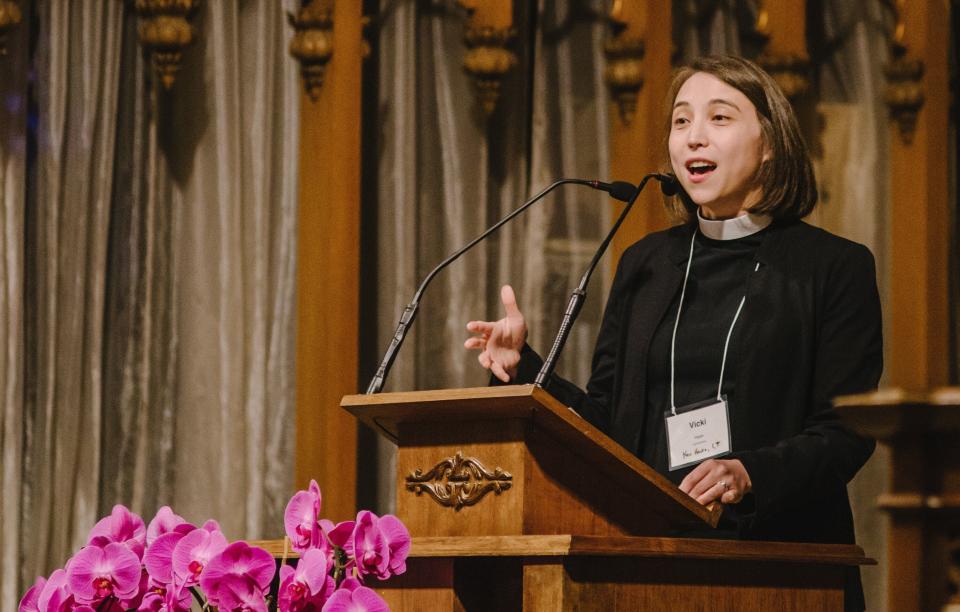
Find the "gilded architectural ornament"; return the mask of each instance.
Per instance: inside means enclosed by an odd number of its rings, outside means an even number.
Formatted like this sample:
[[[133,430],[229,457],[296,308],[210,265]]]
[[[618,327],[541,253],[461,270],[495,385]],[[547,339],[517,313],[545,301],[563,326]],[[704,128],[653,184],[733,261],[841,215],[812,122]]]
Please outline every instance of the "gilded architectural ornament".
[[[194,26],[189,22],[199,5],[199,0],[135,0],[134,7],[139,20],[138,33],[140,43],[149,53],[155,69],[165,89],[171,89],[181,63],[183,50],[195,40]]]
[[[425,473],[419,467],[406,477],[406,489],[418,495],[425,493],[441,505],[459,510],[464,506],[474,505],[491,491],[498,495],[512,486],[512,475],[499,467],[489,471],[478,459],[471,457],[464,457],[459,450],[454,456],[442,460]]]
[[[778,53],[765,50],[756,60],[759,65],[772,76],[788,99],[792,101],[810,88],[811,83],[810,79],[811,63],[809,59],[805,54],[795,53]],[[766,49],[771,37],[771,31],[769,23],[769,14],[766,8],[760,7],[758,11],[753,34]]]
[[[478,100],[486,116],[492,115],[500,96],[501,85],[504,77],[517,64],[517,57],[507,47],[516,35],[511,28],[495,28],[487,26],[478,27],[468,24],[465,33],[465,41],[467,48],[463,63],[464,68],[475,80]]]
[[[301,73],[305,90],[312,101],[316,102],[319,97],[324,78],[326,66],[333,54],[333,0],[312,0],[295,15],[288,13],[288,21],[295,31],[289,47],[289,53],[301,64]]]
[[[950,595],[949,605],[960,605],[960,525],[956,525],[951,536],[947,541],[947,570],[948,592]]]
[[[7,55],[7,50],[6,45],[8,33],[14,29],[22,21],[22,14],[17,2],[10,0],[2,0],[0,3],[0,56]]]
[[[925,96],[922,83],[924,65],[921,60],[909,57],[904,41],[905,25],[902,19],[904,0],[898,0],[893,7],[896,17],[896,24],[891,42],[891,59],[883,69],[887,82],[885,92],[885,100],[892,118],[897,124],[901,138],[906,143],[912,143],[918,115],[925,101]]]
[[[629,125],[635,116],[639,94],[644,82],[643,65],[642,61],[645,53],[645,45],[643,39],[635,36],[628,36],[624,31],[605,41],[604,52],[607,62],[604,74],[606,82],[612,96],[618,107],[621,119],[625,125]]]
[[[810,76],[811,62],[806,56],[797,54],[775,54],[764,52],[757,59],[757,63],[770,74],[780,87],[786,97],[792,101],[810,88]]]

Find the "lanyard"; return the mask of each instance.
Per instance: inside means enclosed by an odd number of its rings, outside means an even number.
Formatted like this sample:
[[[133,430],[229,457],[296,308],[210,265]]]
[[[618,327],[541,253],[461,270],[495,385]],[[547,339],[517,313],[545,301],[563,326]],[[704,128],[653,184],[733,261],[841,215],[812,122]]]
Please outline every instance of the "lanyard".
[[[690,249],[676,317],[671,342],[671,374],[670,393],[671,411],[673,415],[677,415],[675,400],[675,350],[676,336],[687,284],[691,267],[696,235],[698,231],[695,227],[691,240]],[[744,305],[746,297],[746,292],[740,302],[727,334],[722,359],[717,394],[717,401],[722,400],[721,393],[724,374],[729,345],[733,330]],[[753,272],[758,270],[760,265],[757,261]]]

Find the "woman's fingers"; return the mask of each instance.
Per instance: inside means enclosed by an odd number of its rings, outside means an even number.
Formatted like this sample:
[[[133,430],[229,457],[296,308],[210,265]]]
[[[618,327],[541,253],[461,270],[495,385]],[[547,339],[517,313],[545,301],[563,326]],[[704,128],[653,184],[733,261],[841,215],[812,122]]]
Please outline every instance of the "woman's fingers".
[[[504,285],[501,289],[501,301],[505,309],[505,311],[508,317],[513,317],[522,316],[517,304],[515,294],[511,286],[509,285]]]
[[[703,505],[719,499],[722,503],[739,503],[751,487],[749,476],[739,460],[708,460],[699,465],[682,481],[680,488]]]
[[[464,343],[464,347],[468,349],[478,349],[483,350],[485,347],[488,339],[484,336],[475,336],[467,339]]]
[[[500,362],[494,360],[491,364],[490,369],[493,374],[500,380],[505,383],[510,383],[510,377]]]
[[[483,321],[469,321],[466,326],[467,330],[473,333],[487,335],[491,334],[496,329],[497,322]]]
[[[711,460],[707,460],[695,467],[682,481],[679,486],[680,490],[688,494],[692,497],[695,497],[693,489],[710,471],[715,461]]]

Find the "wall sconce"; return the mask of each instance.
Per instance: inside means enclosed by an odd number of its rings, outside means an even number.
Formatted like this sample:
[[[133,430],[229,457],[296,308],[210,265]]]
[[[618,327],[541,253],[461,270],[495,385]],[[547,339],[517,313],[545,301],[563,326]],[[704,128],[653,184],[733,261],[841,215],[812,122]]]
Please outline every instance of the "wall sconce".
[[[135,0],[134,7],[139,20],[138,27],[139,42],[150,55],[152,63],[165,89],[169,90],[172,86],[181,63],[183,50],[194,41],[194,29],[189,20],[199,5],[199,0]]]
[[[17,3],[12,0],[2,0],[0,3],[0,57],[7,54],[6,42],[9,32],[19,25],[22,19],[22,13]]]
[[[306,92],[313,103],[318,100],[323,82],[326,66],[333,54],[333,0],[312,0],[295,15],[288,13],[288,21],[295,31],[289,47],[289,53],[301,64],[301,74]]]

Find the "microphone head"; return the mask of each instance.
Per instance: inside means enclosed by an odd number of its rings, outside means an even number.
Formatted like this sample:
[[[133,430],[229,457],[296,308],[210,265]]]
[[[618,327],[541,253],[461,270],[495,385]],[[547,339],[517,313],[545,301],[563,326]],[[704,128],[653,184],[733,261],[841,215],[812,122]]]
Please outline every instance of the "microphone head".
[[[615,181],[610,184],[609,191],[610,196],[620,201],[629,202],[636,193],[637,187],[629,182],[619,181]]]
[[[680,192],[681,187],[675,175],[668,173],[666,174],[659,174],[655,177],[659,180],[661,190],[664,195],[668,197],[674,196]]]

